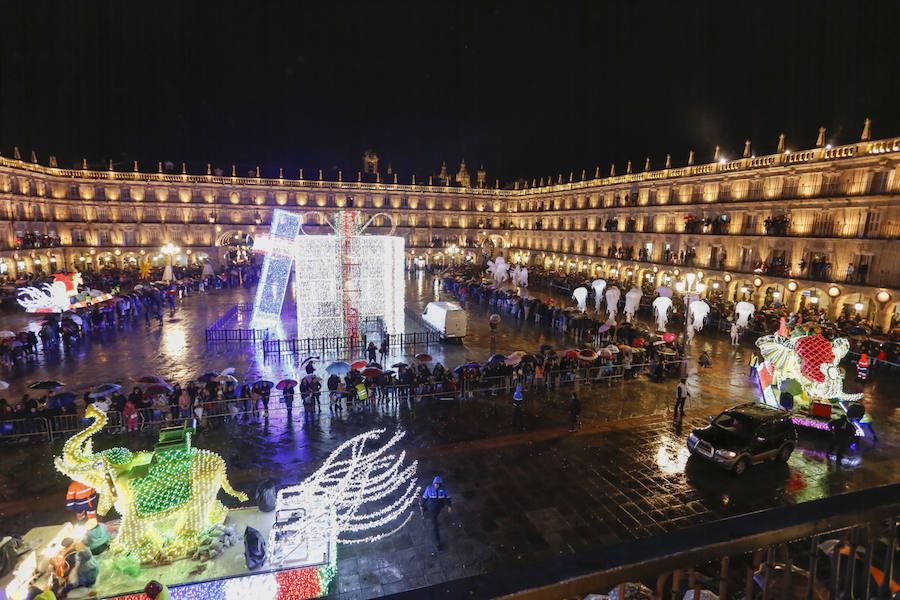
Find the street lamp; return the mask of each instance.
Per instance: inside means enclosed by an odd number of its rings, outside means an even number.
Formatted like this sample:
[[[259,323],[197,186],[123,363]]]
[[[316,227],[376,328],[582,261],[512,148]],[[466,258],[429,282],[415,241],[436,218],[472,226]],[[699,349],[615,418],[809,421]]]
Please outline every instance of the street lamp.
[[[170,242],[169,242],[159,250],[168,258],[162,278],[163,281],[168,282],[174,280],[173,265],[175,253],[176,254],[180,252],[180,248],[174,245]]]

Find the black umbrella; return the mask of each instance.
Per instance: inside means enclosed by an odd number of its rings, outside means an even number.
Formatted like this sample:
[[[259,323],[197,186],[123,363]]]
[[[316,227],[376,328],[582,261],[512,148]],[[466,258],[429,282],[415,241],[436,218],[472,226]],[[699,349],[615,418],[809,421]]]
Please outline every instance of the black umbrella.
[[[40,381],[34,382],[26,386],[30,389],[49,390],[55,390],[64,387],[64,384],[61,382],[53,380],[44,380]]]
[[[198,381],[205,383],[209,382],[213,379],[219,376],[219,373],[215,372],[209,372],[202,375],[198,378]]]
[[[396,368],[408,367],[408,364],[403,362],[399,362],[391,365],[391,367]]]
[[[487,362],[503,362],[505,361],[507,357],[505,355],[501,354],[496,354],[492,356],[491,356]]]
[[[377,362],[373,361],[372,361],[367,364],[368,367],[372,367],[376,368],[381,369],[383,370],[383,366]]]

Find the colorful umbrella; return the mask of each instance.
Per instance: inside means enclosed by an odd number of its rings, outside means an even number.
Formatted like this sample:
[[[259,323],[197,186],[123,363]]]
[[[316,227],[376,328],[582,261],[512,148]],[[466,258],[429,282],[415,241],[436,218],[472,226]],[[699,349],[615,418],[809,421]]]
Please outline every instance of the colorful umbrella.
[[[237,378],[232,375],[228,374],[222,374],[212,379],[212,381],[215,381],[221,384],[234,383],[238,382]]]
[[[677,337],[676,334],[672,333],[666,333],[664,334],[663,334],[662,338],[664,342],[670,342],[675,341]]]
[[[433,359],[430,354],[425,353],[421,353],[417,355],[416,354],[415,359],[420,362],[429,362],[433,360]]]
[[[258,380],[252,385],[257,385],[262,387],[271,388],[274,386],[273,382],[266,380]]]
[[[616,346],[611,344],[606,347],[606,348],[611,354],[619,353],[619,348]]]
[[[574,349],[568,349],[563,352],[563,356],[567,358],[577,358],[579,355],[579,351]]]
[[[607,331],[610,329],[610,325],[606,324],[602,324],[598,329],[598,333],[602,333]]]
[[[330,374],[338,375],[342,375],[348,373],[351,369],[351,365],[344,361],[335,361],[326,366],[326,371]]]
[[[364,377],[370,378],[378,376],[382,374],[382,370],[374,367],[367,367],[362,370],[360,374]]]
[[[288,386],[293,387],[297,385],[297,381],[290,379],[284,379],[280,381],[276,384],[276,389],[282,390]],[[308,374],[307,377],[311,377]]]
[[[513,366],[521,362],[521,356],[516,354],[512,354],[504,359],[504,362],[506,365]]]
[[[361,360],[357,360],[350,364],[351,369],[354,370],[359,370],[363,369],[368,366],[368,365],[367,361]]]
[[[489,363],[494,362],[501,362],[505,361],[506,357],[505,355],[499,354],[495,354],[490,357],[487,362]]]
[[[582,349],[579,353],[579,357],[581,360],[592,361],[598,359],[598,353],[591,349]]]

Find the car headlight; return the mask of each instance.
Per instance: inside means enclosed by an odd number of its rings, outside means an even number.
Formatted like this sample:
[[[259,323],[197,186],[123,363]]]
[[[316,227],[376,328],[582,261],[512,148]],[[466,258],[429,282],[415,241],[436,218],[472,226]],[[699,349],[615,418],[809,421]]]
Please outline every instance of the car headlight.
[[[699,439],[695,433],[691,433],[688,438],[688,443],[692,445],[694,445],[699,442]]]
[[[729,450],[716,450],[715,454],[720,457],[730,459],[736,458],[737,454],[736,452]]]

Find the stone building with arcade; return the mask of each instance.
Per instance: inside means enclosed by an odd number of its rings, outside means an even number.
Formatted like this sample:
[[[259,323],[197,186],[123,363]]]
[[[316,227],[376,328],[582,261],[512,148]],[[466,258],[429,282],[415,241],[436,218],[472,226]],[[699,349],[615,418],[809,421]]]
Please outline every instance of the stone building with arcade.
[[[188,173],[186,167],[145,172],[137,163],[130,169],[59,168],[52,156],[44,166],[35,154],[0,157],[0,276],[15,278],[67,269],[138,268],[142,261],[162,265],[161,247],[170,241],[182,250],[174,258],[177,265],[209,260],[215,267],[248,260],[253,235],[267,231],[274,208],[287,208],[306,213],[351,207],[365,214],[389,213],[406,241],[408,266],[442,265],[499,254],[514,262],[596,277],[614,277],[625,284],[653,286],[674,283],[689,273],[702,274],[709,295],[764,304],[779,301],[794,309],[805,303],[817,304],[834,316],[843,311],[868,317],[884,330],[898,324],[900,309],[900,138],[871,139],[868,120],[857,143],[835,146],[827,145],[824,128],[811,149],[791,148],[781,136],[773,153],[755,153],[748,139],[741,157],[725,157],[716,148],[710,163],[689,154],[686,165],[673,167],[671,156],[633,168],[630,162],[617,175],[615,164],[604,177],[599,170],[488,185],[483,167],[472,178],[463,162],[454,176],[444,164],[438,176],[420,182],[413,176],[402,182],[390,168],[382,175],[376,154],[366,152],[361,170],[347,180],[340,171],[336,180],[281,171],[278,178],[248,177],[215,173],[209,164],[205,174]],[[389,225],[376,219],[374,230]]]

